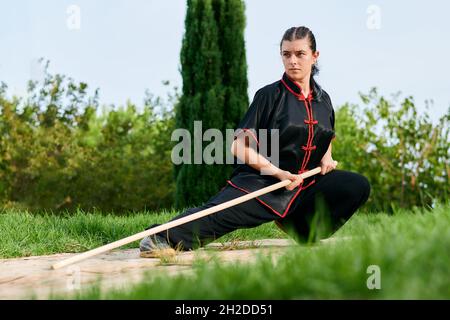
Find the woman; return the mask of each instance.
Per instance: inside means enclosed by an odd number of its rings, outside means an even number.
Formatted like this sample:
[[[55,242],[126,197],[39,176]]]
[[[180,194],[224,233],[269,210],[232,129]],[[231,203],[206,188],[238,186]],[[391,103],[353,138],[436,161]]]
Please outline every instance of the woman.
[[[273,220],[283,230],[292,234],[298,241],[315,240],[328,236],[341,227],[368,198],[370,191],[370,184],[364,176],[349,171],[335,170],[337,162],[332,159],[332,141],[335,137],[334,132],[334,112],[329,95],[315,82],[314,75],[318,72],[317,65],[318,53],[314,34],[307,27],[293,27],[286,31],[280,43],[280,51],[285,71],[281,79],[258,90],[251,105],[235,132],[235,139],[232,145],[232,152],[240,161],[224,188],[200,207],[191,208],[174,218],[174,220],[211,207],[286,179],[293,181],[288,186],[191,222],[145,238],[141,242],[140,248],[145,256],[151,256],[161,249],[170,249],[177,246],[183,250],[190,250],[205,244],[239,228],[251,228]],[[258,152],[259,138],[259,129],[278,130],[279,163],[278,168]],[[321,174],[303,180],[300,174],[319,166],[321,167]],[[317,230],[321,230],[321,234],[317,234]]]

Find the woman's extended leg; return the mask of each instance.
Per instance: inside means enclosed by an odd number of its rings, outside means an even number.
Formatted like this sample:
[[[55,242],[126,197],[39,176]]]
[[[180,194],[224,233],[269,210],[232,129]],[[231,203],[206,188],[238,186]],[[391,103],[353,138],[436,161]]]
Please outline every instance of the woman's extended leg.
[[[340,228],[356,211],[360,207],[367,201],[370,193],[370,185],[366,177],[357,173],[341,170],[334,170],[325,175],[320,175],[316,176],[316,182],[310,187],[302,191],[299,196],[295,201],[295,208],[284,218],[279,218],[276,222],[279,227],[289,233],[293,231],[295,235],[300,242],[313,241],[328,237]]]
[[[166,238],[172,247],[178,246],[185,250],[195,249],[228,233],[241,228],[251,228],[275,220],[278,216],[267,209],[255,199],[251,199],[242,203],[190,222],[170,229],[157,234],[160,236]],[[239,197],[244,195],[241,191],[227,185],[217,194],[209,199],[204,205],[194,208],[190,208],[171,220],[172,221]]]

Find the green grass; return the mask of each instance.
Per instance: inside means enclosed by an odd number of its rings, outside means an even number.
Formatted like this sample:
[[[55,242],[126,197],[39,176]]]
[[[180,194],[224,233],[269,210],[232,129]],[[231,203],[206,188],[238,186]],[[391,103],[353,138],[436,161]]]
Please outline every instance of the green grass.
[[[96,285],[74,297],[80,299],[450,299],[450,205],[440,205],[431,211],[420,209],[409,211],[398,211],[394,215],[378,214],[357,214],[338,232],[337,237],[349,236],[353,238],[341,242],[294,247],[274,265],[269,256],[261,256],[256,263],[249,264],[237,263],[224,265],[218,261],[206,264],[200,262],[194,265],[194,276],[174,276],[170,277],[160,274],[149,274],[147,280],[128,288],[114,291],[102,292]],[[367,272],[370,265],[379,266],[381,273],[381,289],[368,290],[367,281],[371,275]]]
[[[174,211],[146,212],[124,216],[116,216],[97,213],[87,213],[80,211],[70,215],[32,214],[25,211],[8,210],[0,213],[0,233],[1,237],[0,248],[0,258],[9,258],[69,252],[82,252],[126,237],[142,231],[151,224],[166,222],[178,214]],[[265,238],[279,238],[283,234],[272,224],[266,224],[257,228],[246,230],[238,230],[221,238],[216,242],[223,242],[236,239],[243,240],[251,240]],[[138,248],[138,242],[134,242],[121,248]]]
[[[336,233],[335,238],[351,236],[350,240],[312,245],[299,245],[289,250],[275,265],[269,256],[260,256],[256,263],[244,263],[224,264],[219,261],[204,263],[200,261],[194,264],[194,273],[190,276],[168,276],[150,271],[147,278],[142,283],[118,290],[101,291],[98,285],[86,289],[74,296],[66,296],[61,298],[96,299],[336,299],[450,299],[450,204],[436,206],[433,210],[419,209],[407,211],[397,210],[392,216],[383,213],[371,214],[358,213]],[[2,239],[0,246],[0,254],[3,258],[64,252],[81,252],[141,231],[151,223],[162,223],[174,216],[175,212],[163,212],[157,215],[149,212],[128,216],[112,216],[79,212],[71,216],[32,215],[24,212],[10,212],[0,215],[0,232]],[[272,224],[266,224],[257,228],[237,231],[219,239],[223,241],[286,237]],[[371,275],[367,271],[370,265],[379,266],[381,273],[381,289],[368,290],[367,281]],[[136,242],[127,247],[137,247]]]

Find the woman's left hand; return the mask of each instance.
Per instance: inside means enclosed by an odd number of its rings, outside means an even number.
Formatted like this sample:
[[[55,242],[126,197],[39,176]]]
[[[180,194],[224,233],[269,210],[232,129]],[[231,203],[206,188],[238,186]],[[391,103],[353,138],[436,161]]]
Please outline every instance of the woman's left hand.
[[[326,157],[322,158],[320,165],[321,169],[321,174],[324,175],[331,171],[335,169],[338,163],[338,162],[332,159],[331,156],[330,157]]]

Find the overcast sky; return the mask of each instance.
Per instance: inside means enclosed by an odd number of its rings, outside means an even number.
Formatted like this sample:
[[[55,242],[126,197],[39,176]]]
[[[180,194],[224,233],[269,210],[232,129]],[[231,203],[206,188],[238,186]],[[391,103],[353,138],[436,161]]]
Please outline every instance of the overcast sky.
[[[245,31],[250,99],[260,87],[280,79],[283,69],[278,50],[279,42],[285,30],[292,26],[306,25],[314,31],[320,53],[319,64],[321,71],[318,81],[331,96],[335,108],[346,102],[359,103],[358,92],[366,92],[375,85],[386,97],[398,91],[413,96],[419,108],[423,110],[425,100],[432,99],[435,103],[430,113],[434,120],[446,112],[450,105],[450,81],[448,77],[450,69],[450,1],[418,1],[405,0],[387,1],[342,1],[246,0],[247,27]],[[124,104],[128,98],[138,104],[142,103],[146,88],[156,95],[165,95],[167,89],[161,82],[168,79],[172,85],[181,86],[179,55],[184,28],[186,1],[138,0],[39,0],[0,1],[0,81],[6,82],[10,88],[9,94],[24,94],[27,80],[40,76],[35,63],[40,56],[50,60],[50,72],[66,74],[78,81],[87,82],[91,88],[100,88],[100,102],[106,104]]]

